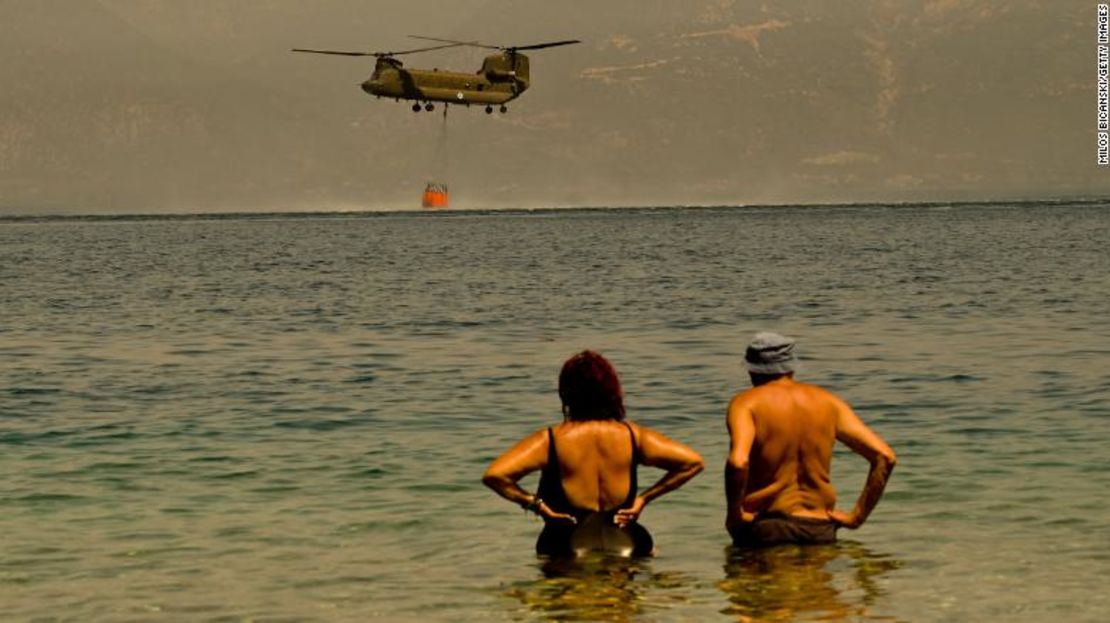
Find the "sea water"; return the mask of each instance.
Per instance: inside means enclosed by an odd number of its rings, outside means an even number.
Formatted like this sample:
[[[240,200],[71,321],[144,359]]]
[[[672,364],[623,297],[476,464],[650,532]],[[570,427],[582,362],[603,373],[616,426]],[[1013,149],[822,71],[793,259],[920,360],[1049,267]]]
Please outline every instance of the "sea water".
[[[0,230],[0,619],[46,621],[519,621],[542,620],[709,621],[718,620],[1101,621],[1110,616],[1110,311],[1110,208],[1096,203],[670,209],[86,219],[6,219]],[[759,329],[797,337],[802,379],[837,391],[897,451],[900,461],[879,507],[859,531],[842,531],[838,546],[731,553],[724,527],[725,405],[749,384],[742,366],[743,345]],[[485,466],[522,436],[561,420],[555,380],[564,358],[587,347],[609,356],[622,376],[630,418],[696,448],[707,460],[704,474],[648,506],[641,519],[657,540],[658,556],[642,561],[587,560],[573,565],[545,563],[532,553],[540,523],[479,484]],[[841,448],[832,468],[842,507],[851,507],[865,478],[867,463]],[[661,473],[642,466],[645,487]]]

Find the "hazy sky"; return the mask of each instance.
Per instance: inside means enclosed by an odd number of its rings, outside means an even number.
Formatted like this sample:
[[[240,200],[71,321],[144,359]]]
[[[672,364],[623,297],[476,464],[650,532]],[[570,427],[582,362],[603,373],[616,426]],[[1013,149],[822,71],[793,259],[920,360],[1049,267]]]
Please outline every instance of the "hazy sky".
[[[793,0],[763,3],[734,0],[437,0],[0,0],[0,214],[307,210],[415,208],[429,178],[449,182],[456,207],[716,204],[994,199],[1099,196],[1110,193],[1110,169],[1096,167],[1096,3],[1067,0]],[[407,34],[464,38],[509,45],[578,37],[584,44],[532,52],[532,87],[502,115],[452,108],[444,133],[440,114],[412,113],[407,104],[369,98],[357,86],[372,71],[372,59],[291,54],[294,46],[381,50],[412,46]],[[482,61],[482,49],[452,49],[404,58],[407,66],[475,71]],[[446,144],[447,167],[436,163],[440,142]]]

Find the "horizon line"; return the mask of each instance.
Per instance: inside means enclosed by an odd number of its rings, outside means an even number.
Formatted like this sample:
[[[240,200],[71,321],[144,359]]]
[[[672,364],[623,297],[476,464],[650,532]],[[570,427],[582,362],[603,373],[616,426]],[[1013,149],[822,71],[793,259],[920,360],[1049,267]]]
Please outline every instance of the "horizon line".
[[[714,203],[696,204],[618,205],[614,206],[592,205],[521,207],[410,208],[374,209],[345,209],[248,211],[168,212],[32,213],[0,214],[0,223],[47,221],[107,221],[146,220],[255,219],[278,217],[323,217],[330,218],[428,215],[433,216],[470,215],[491,213],[526,214],[575,211],[580,212],[685,210],[706,209],[737,209],[842,208],[885,207],[889,208],[977,206],[1005,204],[1023,205],[1038,204],[1079,205],[1110,204],[1110,196],[1079,196],[1075,197],[906,201],[877,201],[810,203],[806,202],[733,204]]]

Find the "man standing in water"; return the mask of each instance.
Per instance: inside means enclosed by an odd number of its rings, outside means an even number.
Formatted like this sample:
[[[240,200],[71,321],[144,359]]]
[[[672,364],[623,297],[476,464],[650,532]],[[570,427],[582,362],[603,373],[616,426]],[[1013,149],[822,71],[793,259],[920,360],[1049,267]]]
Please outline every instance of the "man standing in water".
[[[724,474],[728,512],[725,524],[736,546],[755,547],[786,543],[834,543],[838,527],[854,529],[862,525],[879,501],[896,461],[894,451],[874,432],[868,428],[843,400],[823,388],[794,381],[794,340],[777,334],[764,332],[755,335],[744,356],[754,388],[736,395],[728,406],[727,423],[730,436],[730,450]],[[866,483],[853,509],[847,512],[835,509],[836,493],[831,483],[830,469],[833,447],[837,439],[870,462],[871,467]]]

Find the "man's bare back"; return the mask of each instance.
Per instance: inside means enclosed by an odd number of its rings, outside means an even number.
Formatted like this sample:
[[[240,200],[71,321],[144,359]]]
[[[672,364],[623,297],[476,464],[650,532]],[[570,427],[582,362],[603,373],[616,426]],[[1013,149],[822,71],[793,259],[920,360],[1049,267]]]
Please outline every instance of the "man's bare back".
[[[792,515],[826,518],[827,512],[835,506],[836,494],[830,480],[830,462],[836,431],[836,412],[828,393],[819,388],[794,382],[790,377],[785,377],[749,390],[735,397],[729,407],[728,429],[745,435],[735,449],[740,450],[748,443],[747,434],[752,434],[747,460],[749,472],[743,511],[752,515],[775,511]],[[744,458],[738,457],[733,463],[741,463]],[[740,517],[730,516],[730,520],[739,521]]]
[[[890,447],[863,423],[842,399],[819,387],[793,380],[793,341],[774,334],[758,334],[746,356],[755,387],[735,396],[729,405],[727,419],[731,448],[726,466],[727,527],[736,541],[825,542],[835,538],[835,527],[858,528],[878,502],[896,459]],[[836,510],[836,492],[829,477],[833,447],[837,439],[872,463],[868,480],[854,508],[847,512]],[[769,518],[784,524],[765,528],[762,535],[752,533],[755,522]]]

